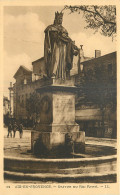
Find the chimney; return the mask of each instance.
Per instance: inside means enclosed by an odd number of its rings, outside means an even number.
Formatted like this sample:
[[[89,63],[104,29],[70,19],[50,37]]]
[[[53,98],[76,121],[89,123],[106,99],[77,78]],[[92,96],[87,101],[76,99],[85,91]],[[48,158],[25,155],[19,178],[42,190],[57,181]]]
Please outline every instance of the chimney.
[[[83,45],[80,45],[80,60],[82,63],[84,56]]]
[[[97,58],[101,56],[101,50],[95,50],[95,58]]]

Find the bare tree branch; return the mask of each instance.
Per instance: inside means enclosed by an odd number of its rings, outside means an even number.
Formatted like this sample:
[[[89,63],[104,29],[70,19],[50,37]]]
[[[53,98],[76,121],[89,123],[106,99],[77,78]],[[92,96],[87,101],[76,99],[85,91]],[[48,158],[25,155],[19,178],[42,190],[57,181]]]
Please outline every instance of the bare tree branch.
[[[97,6],[94,6],[95,12],[95,14],[99,16],[103,21],[104,23],[117,24],[114,22],[112,22],[105,19],[99,12],[96,7]]]

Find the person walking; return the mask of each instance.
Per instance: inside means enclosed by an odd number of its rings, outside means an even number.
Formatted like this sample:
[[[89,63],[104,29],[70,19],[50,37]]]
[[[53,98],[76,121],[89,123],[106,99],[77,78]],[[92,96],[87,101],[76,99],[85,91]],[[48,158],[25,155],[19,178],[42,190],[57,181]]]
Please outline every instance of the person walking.
[[[9,136],[9,134],[12,139],[12,126],[11,121],[8,126],[8,132],[7,139]]]
[[[16,122],[14,122],[13,129],[13,138],[15,138],[15,135],[18,127]]]
[[[19,132],[20,138],[22,138],[23,132],[23,127],[22,123],[20,123],[19,128]]]

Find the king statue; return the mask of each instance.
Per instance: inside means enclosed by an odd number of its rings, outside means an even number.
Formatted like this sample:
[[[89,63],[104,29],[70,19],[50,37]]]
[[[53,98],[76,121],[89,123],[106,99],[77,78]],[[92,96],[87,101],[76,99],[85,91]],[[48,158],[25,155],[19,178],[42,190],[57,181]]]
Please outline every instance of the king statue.
[[[62,12],[57,12],[56,11],[55,16],[54,24],[48,26],[45,30],[44,52],[45,65],[47,76],[50,78],[65,79],[70,75],[70,71],[72,68],[73,56],[76,55],[76,57],[79,53],[79,50],[74,41],[72,41],[68,34],[67,30],[62,26],[63,14]]]

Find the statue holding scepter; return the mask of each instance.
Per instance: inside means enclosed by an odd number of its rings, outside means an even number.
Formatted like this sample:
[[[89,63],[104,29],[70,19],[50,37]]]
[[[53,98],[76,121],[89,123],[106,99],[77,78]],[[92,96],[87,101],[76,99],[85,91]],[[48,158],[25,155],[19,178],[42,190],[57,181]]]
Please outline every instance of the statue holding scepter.
[[[79,51],[79,50],[75,44],[68,35],[68,33],[66,29],[62,26],[63,14],[62,12],[57,12],[56,11],[55,16],[54,24],[48,26],[45,30],[44,52],[45,63],[47,76],[50,78],[55,78],[66,79],[66,78],[69,74],[72,67],[73,56],[76,55],[78,55]]]

